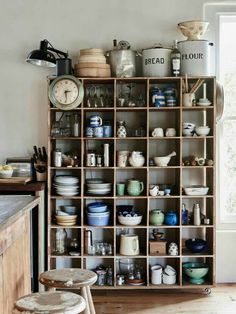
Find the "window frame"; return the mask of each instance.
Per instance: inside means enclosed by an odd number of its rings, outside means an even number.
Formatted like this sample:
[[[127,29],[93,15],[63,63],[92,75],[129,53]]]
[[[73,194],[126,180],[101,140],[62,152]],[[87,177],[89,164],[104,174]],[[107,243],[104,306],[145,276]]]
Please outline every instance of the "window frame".
[[[211,29],[208,34],[210,38],[215,44],[215,49],[213,53],[213,57],[211,60],[211,68],[215,71],[217,80],[221,81],[220,62],[220,18],[228,16],[236,16],[236,4],[209,3],[205,3],[203,9],[203,19],[209,21]],[[220,165],[223,158],[222,150],[220,148],[221,139],[223,135],[223,127],[224,121],[229,120],[236,120],[236,116],[231,117],[233,118],[223,116],[221,120],[217,122],[216,129],[216,156],[215,160],[216,164],[216,210],[216,221],[217,229],[231,229],[236,227],[236,214],[226,214],[226,211],[221,210],[222,206],[221,189],[220,175],[222,171]]]

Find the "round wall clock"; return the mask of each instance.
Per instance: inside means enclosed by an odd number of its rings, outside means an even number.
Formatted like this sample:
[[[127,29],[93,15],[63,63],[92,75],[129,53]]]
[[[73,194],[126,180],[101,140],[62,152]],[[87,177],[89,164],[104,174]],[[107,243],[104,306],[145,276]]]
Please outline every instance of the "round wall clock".
[[[84,89],[82,83],[75,77],[71,75],[63,75],[58,77],[53,80],[49,87],[49,98],[52,104],[56,107],[63,110],[70,110],[75,108],[79,106],[81,103],[83,99],[84,95]]]

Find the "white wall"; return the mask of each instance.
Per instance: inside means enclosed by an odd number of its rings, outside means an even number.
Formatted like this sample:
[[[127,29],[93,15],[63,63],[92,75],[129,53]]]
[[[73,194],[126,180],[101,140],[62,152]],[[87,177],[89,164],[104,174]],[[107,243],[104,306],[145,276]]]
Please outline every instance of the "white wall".
[[[202,18],[203,6],[203,0],[127,0],[123,1],[117,0],[102,0],[98,1],[88,0],[69,0],[65,1],[59,0],[16,0],[12,1],[0,0],[0,36],[1,40],[0,57],[0,147],[0,163],[4,160],[6,156],[17,156],[31,154],[33,144],[41,146],[46,145],[47,111],[46,75],[54,74],[54,70],[33,67],[32,65],[25,63],[25,58],[30,51],[38,48],[40,40],[47,38],[57,49],[69,51],[71,57],[76,61],[80,48],[100,47],[106,50],[111,49],[113,38],[129,40],[134,49],[149,47],[155,43],[172,44],[173,39],[184,39],[177,27],[177,23],[185,20]]]
[[[184,39],[177,27],[178,22],[193,19],[201,19],[203,15],[203,3],[218,2],[226,3],[228,1],[180,0],[98,0],[32,0],[0,0],[0,36],[1,40],[0,55],[0,163],[8,156],[23,156],[31,154],[33,145],[46,146],[47,140],[47,106],[46,75],[54,74],[54,70],[35,67],[24,62],[29,51],[38,48],[40,40],[47,38],[57,49],[68,51],[75,63],[80,49],[91,47],[98,47],[107,50],[111,49],[113,38],[129,40],[133,49],[139,49],[151,46],[155,43],[171,44],[174,39]],[[220,256],[223,251],[224,242],[220,244],[218,252]],[[229,278],[229,274],[217,277],[222,281]],[[224,261],[220,260],[219,271]]]

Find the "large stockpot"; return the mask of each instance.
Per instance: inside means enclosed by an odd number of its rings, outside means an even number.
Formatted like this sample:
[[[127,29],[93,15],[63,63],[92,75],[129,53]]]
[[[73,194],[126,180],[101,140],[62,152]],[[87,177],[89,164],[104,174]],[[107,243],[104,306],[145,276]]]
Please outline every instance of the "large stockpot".
[[[164,48],[160,46],[155,46],[157,47],[148,48],[143,50],[142,54],[143,76],[150,77],[166,77],[171,76],[171,55],[172,49],[170,48]]]
[[[130,49],[130,46],[128,42],[124,41],[120,41],[116,47],[116,48],[112,50],[107,52],[107,56],[109,57],[109,62],[111,66],[111,68],[112,76],[119,77],[132,77],[136,76],[136,60],[137,52],[134,51]]]
[[[186,74],[192,76],[209,76],[210,74],[210,48],[214,45],[207,40],[188,40],[186,41],[182,41],[178,42],[178,49],[180,50],[181,54],[181,75],[185,75]]]

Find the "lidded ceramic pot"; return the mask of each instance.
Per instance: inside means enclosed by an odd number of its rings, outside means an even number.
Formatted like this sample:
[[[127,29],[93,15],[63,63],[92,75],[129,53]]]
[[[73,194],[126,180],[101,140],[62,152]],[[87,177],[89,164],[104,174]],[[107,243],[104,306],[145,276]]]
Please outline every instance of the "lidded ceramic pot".
[[[153,209],[155,210],[151,210],[149,217],[149,223],[152,225],[162,225],[164,221],[164,214],[162,210],[158,209]]]

